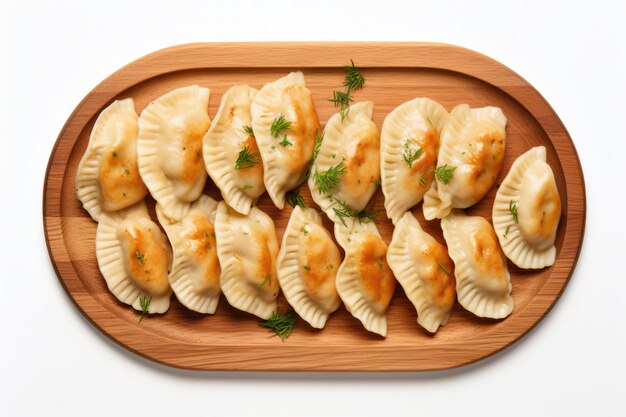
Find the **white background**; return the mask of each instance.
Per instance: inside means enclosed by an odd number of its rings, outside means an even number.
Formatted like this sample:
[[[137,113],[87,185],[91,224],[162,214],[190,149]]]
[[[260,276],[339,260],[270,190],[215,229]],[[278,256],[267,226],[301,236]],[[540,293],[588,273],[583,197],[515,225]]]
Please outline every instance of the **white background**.
[[[626,115],[626,15],[623,2],[473,1],[443,2],[350,1],[346,0],[305,2],[235,1],[67,1],[35,2],[2,0],[0,11],[0,243],[0,325],[0,416],[73,415],[245,415],[403,415],[425,416],[448,415],[626,415],[626,351],[625,195]],[[62,126],[76,105],[96,84],[128,62],[166,46],[196,41],[249,41],[254,40],[367,40],[448,42],[474,49],[501,61],[531,82],[556,110],[572,136],[579,153],[586,178],[588,211],[585,239],[578,266],[566,292],[546,319],[517,345],[490,359],[460,370],[423,374],[297,374],[197,373],[174,370],[148,362],[120,348],[98,332],[77,312],[57,281],[49,261],[43,237],[41,203],[43,180],[49,153]]]

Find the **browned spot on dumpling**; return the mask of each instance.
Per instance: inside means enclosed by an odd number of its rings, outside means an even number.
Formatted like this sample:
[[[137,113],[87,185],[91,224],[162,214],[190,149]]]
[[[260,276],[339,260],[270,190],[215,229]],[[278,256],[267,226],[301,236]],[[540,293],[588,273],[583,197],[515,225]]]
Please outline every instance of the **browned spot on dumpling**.
[[[237,106],[233,105],[234,106],[231,106],[228,116],[228,124],[231,124],[234,117],[235,113],[237,109]]]
[[[345,169],[346,173],[342,175],[342,192],[355,198],[359,198],[368,192],[372,183],[380,179],[380,149],[379,130],[373,122],[369,121],[367,127],[359,132],[359,136],[352,137],[352,143],[348,148],[345,161]]]
[[[467,161],[471,168],[468,183],[470,194],[476,199],[480,198],[485,195],[494,183],[501,168],[504,156],[505,144],[505,132],[497,130],[487,133],[481,134],[469,149]]]
[[[207,288],[214,288],[219,285],[219,279],[221,270],[218,259],[214,225],[210,223],[206,216],[198,215],[191,219],[194,227],[192,232],[184,237],[188,240],[192,240],[191,247],[195,256],[197,263],[204,266],[204,282]]]
[[[506,261],[499,245],[498,240],[492,227],[486,223],[477,228],[476,232],[471,237],[471,242],[474,252],[473,257],[476,265],[482,275],[489,276],[495,276],[502,279],[506,279],[505,273],[506,267]]]
[[[186,183],[191,184],[196,183],[205,170],[202,153],[202,139],[210,124],[190,121],[186,124],[182,133],[182,137],[183,167],[180,180]]]
[[[254,136],[249,135],[244,139],[243,144],[243,146],[248,148],[249,149],[251,153],[259,154],[259,149],[256,141],[254,137]]]
[[[293,144],[282,147],[284,151],[288,152],[288,156],[285,160],[286,164],[286,168],[289,172],[300,173],[305,170],[311,157],[315,140],[315,134],[320,128],[318,115],[309,90],[305,87],[299,84],[288,87],[285,91],[291,102],[295,115],[295,119],[291,121],[291,126],[289,131],[283,132],[288,135],[289,140]]]
[[[155,228],[143,229],[135,228],[125,230],[124,236],[128,243],[127,264],[132,279],[140,289],[152,296],[161,296],[167,293],[170,289],[168,281],[168,269],[170,261],[170,254],[164,239],[159,239],[156,234],[161,232]]]
[[[271,238],[271,235],[263,230],[259,229],[254,232],[253,237],[258,249],[258,253],[256,261],[257,263],[256,271],[259,285],[264,281],[266,282],[260,287],[263,291],[270,293],[277,293],[279,287],[277,278],[275,275],[275,262],[277,254],[277,248],[270,247],[269,242]]]
[[[421,135],[408,138],[409,142],[413,143],[415,146],[410,148],[414,151],[418,149],[422,149],[420,156],[412,162],[412,166],[410,168],[405,164],[409,171],[404,180],[404,189],[408,190],[412,190],[416,189],[423,193],[429,188],[434,176],[434,170],[437,158],[439,147],[439,134],[435,128],[430,128]]]
[[[137,162],[136,141],[131,139],[130,135],[136,135],[136,127],[133,132],[127,132],[129,136],[123,138],[119,144],[111,149],[105,152],[102,158],[102,163],[99,175],[99,180],[102,197],[102,208],[106,211],[115,211],[132,205],[142,200],[147,193],[147,189],[140,177]]]
[[[542,185],[530,199],[529,204],[522,207],[529,211],[520,210],[520,227],[523,233],[534,240],[543,241],[551,241],[559,222],[561,213],[561,204],[560,197],[556,188],[554,181],[545,181]]]
[[[420,248],[423,255],[423,262],[428,263],[428,267],[424,268],[425,274],[424,278],[430,283],[432,290],[432,294],[435,304],[439,307],[444,308],[448,308],[454,303],[456,296],[456,284],[454,272],[454,264],[452,260],[449,256],[446,247],[436,242],[424,243]]]
[[[315,299],[319,299],[331,295],[336,294],[335,279],[338,268],[341,263],[341,256],[339,251],[330,237],[317,225],[311,225],[310,230],[306,238],[304,246],[305,260],[307,268],[304,269],[302,275],[305,282],[307,292]]]
[[[390,302],[396,287],[396,280],[386,260],[387,246],[385,242],[379,237],[371,233],[367,233],[363,240],[358,256],[358,262],[359,274],[365,290],[373,302],[383,309],[386,309]]]

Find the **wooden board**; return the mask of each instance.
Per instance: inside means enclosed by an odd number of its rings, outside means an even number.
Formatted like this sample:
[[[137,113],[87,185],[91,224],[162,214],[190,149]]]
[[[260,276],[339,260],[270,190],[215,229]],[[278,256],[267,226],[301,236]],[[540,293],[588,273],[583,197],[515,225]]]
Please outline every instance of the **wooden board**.
[[[138,354],[164,364],[181,368],[215,370],[314,370],[353,371],[380,370],[422,371],[457,367],[482,359],[512,344],[537,324],[556,302],[573,272],[582,243],[585,221],[585,190],[581,167],[571,138],[551,107],[531,85],[505,66],[483,55],[456,46],[422,43],[228,43],[183,45],[162,50],[135,61],[110,76],[85,97],[67,121],[52,152],[45,181],[43,207],[45,232],[50,256],[58,276],[70,298],[90,322],[117,343]],[[95,260],[95,224],[83,209],[75,194],[75,171],[98,113],[115,99],[133,96],[138,113],[152,100],[174,88],[195,83],[211,88],[209,115],[215,116],[223,92],[233,84],[247,83],[257,88],[294,70],[303,70],[323,124],[336,110],[327,99],[341,86],[344,74],[342,69],[352,58],[368,80],[364,89],[355,93],[355,99],[375,101],[374,122],[380,127],[385,116],[401,103],[418,96],[432,97],[450,110],[458,103],[468,103],[473,107],[492,105],[501,107],[508,118],[506,155],[498,183],[503,179],[515,158],[533,146],[545,145],[562,199],[563,213],[557,236],[557,260],[554,266],[540,271],[523,271],[510,264],[515,310],[506,320],[479,319],[455,304],[449,323],[432,336],[416,324],[416,313],[399,286],[388,310],[388,337],[384,339],[369,333],[343,307],[331,317],[324,331],[314,330],[299,318],[294,334],[284,342],[258,326],[258,319],[230,307],[223,296],[215,316],[205,316],[186,310],[175,298],[167,314],[147,318],[139,325],[136,311],[118,302],[107,289]],[[277,210],[265,193],[257,205],[274,218],[280,240],[292,209]],[[394,228],[384,215],[382,191],[378,190],[372,201],[379,211],[379,228],[384,239],[389,242]],[[490,218],[495,189],[467,212]],[[443,242],[438,220],[427,224],[425,229]],[[209,178],[205,192],[215,198],[220,196]],[[421,204],[413,211],[424,225]],[[308,190],[301,188],[309,204]],[[281,295],[279,305],[287,306]]]

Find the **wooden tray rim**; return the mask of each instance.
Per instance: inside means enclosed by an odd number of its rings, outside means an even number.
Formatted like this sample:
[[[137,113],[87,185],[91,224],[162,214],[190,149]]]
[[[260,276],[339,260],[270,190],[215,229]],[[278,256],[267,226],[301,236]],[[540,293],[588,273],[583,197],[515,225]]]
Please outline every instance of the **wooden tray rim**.
[[[534,328],[553,308],[568,284],[575,269],[583,243],[586,219],[586,189],[582,167],[571,137],[554,110],[534,87],[511,69],[490,57],[462,47],[443,43],[414,42],[225,42],[221,43],[193,43],[174,46],[156,51],[127,64],[102,81],[81,100],[64,125],[52,149],[45,175],[42,206],[45,239],[51,262],[59,281],[74,305],[91,324],[117,344],[142,357],[170,367],[193,370],[243,371],[428,371],[458,368],[488,358],[514,344]],[[308,367],[280,366],[280,357],[270,357],[258,366],[223,366],[199,361],[196,367],[159,357],[159,349],[166,348],[172,343],[191,354],[198,354],[197,345],[171,338],[139,328],[147,336],[155,338],[152,351],[134,347],[115,330],[116,325],[124,326],[128,324],[99,304],[88,312],[83,307],[86,296],[95,301],[91,294],[76,292],[69,288],[57,265],[58,260],[70,259],[64,243],[58,249],[50,243],[63,238],[62,230],[58,235],[51,235],[55,228],[61,230],[62,219],[55,220],[54,208],[60,206],[61,195],[49,196],[48,191],[51,176],[65,173],[67,160],[61,165],[55,161],[55,156],[64,141],[66,132],[72,127],[82,131],[93,115],[80,111],[90,104],[101,108],[126,89],[159,75],[202,68],[332,68],[343,67],[347,56],[358,56],[359,68],[430,68],[449,71],[471,76],[496,87],[515,100],[538,121],[560,156],[564,152],[570,153],[576,160],[575,175],[564,175],[567,189],[574,188],[574,182],[582,191],[582,203],[578,207],[570,202],[571,194],[567,197],[569,210],[582,220],[579,236],[574,236],[578,242],[578,247],[558,292],[538,301],[544,311],[539,315],[531,314],[534,323],[496,349],[486,352],[473,348],[468,349],[466,340],[462,343],[450,343],[446,346],[458,354],[461,349],[466,359],[446,366],[414,368],[406,365],[399,366],[387,356],[384,363],[369,367],[358,365],[360,361],[353,359],[354,345],[334,346],[335,351],[321,356],[342,358],[346,365],[342,367]],[[106,329],[94,317],[103,315],[120,322]],[[307,348],[295,346],[289,352],[295,355],[306,354]],[[374,52],[387,56],[385,60],[370,58],[366,52]],[[557,122],[557,129],[546,129],[547,117]],[[281,60],[272,61],[267,58],[269,53],[281,54]],[[395,354],[413,348],[402,346],[393,346]],[[382,345],[367,350],[382,353],[387,349]],[[519,89],[533,92],[527,97],[518,95]],[[220,345],[221,350],[241,346],[235,342],[233,345]],[[464,66],[460,68],[456,59],[463,58]],[[571,238],[568,228],[563,242]],[[207,55],[220,64],[210,64]],[[74,268],[72,279],[80,280]],[[306,53],[288,54],[295,49]],[[524,319],[524,315],[517,315],[518,321]],[[58,204],[48,204],[49,199]],[[297,57],[307,56],[304,61]],[[493,338],[499,334],[489,333]]]

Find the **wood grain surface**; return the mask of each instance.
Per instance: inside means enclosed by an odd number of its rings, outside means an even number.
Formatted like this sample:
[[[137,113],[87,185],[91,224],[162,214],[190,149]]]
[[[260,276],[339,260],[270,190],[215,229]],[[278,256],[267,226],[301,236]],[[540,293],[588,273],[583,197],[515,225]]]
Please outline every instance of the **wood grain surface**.
[[[463,366],[493,354],[517,341],[547,314],[566,286],[578,258],[585,227],[585,190],[582,171],[572,140],[554,111],[534,88],[507,67],[479,53],[451,45],[423,43],[208,43],[177,46],[152,53],[122,68],[98,85],[75,109],[61,132],[51,155],[45,181],[43,205],[45,235],[54,268],[69,297],[90,322],[117,343],[138,354],[169,366],[203,370],[240,370],[425,371]],[[258,326],[257,318],[229,307],[223,296],[215,316],[200,315],[185,309],[173,296],[170,311],[160,316],[152,316],[138,323],[138,314],[109,293],[97,265],[95,254],[95,223],[83,209],[75,194],[75,173],[97,115],[115,99],[134,97],[138,113],[152,100],[174,88],[196,83],[211,89],[209,113],[213,119],[223,93],[234,84],[248,83],[257,89],[293,70],[302,70],[313,95],[322,125],[336,110],[328,100],[334,89],[340,89],[344,75],[343,68],[352,58],[367,79],[364,89],[353,94],[356,101],[371,100],[375,103],[374,120],[380,129],[384,117],[399,104],[418,96],[431,97],[450,110],[458,103],[468,103],[473,107],[492,105],[501,107],[508,119],[506,156],[497,184],[503,179],[515,158],[533,146],[545,145],[562,199],[563,213],[557,236],[557,259],[554,266],[540,271],[522,271],[509,262],[513,286],[514,312],[504,320],[479,319],[456,304],[448,324],[432,336],[416,324],[416,313],[399,285],[388,311],[388,337],[384,339],[369,333],[342,307],[332,316],[324,330],[315,330],[299,319],[292,336],[284,342]],[[274,218],[280,240],[292,209],[277,210],[265,193],[257,205]],[[389,242],[394,228],[384,213],[382,191],[378,190],[373,199],[383,240]],[[466,211],[490,218],[495,186],[481,202]],[[424,222],[420,204],[413,210],[425,229],[443,243],[439,222]],[[220,194],[209,178],[205,192],[218,200]],[[307,204],[312,204],[307,188],[301,187]],[[288,306],[280,295],[279,306]]]

